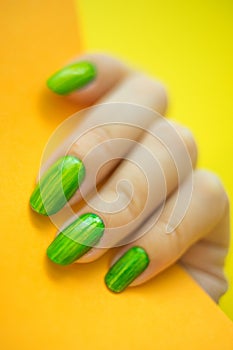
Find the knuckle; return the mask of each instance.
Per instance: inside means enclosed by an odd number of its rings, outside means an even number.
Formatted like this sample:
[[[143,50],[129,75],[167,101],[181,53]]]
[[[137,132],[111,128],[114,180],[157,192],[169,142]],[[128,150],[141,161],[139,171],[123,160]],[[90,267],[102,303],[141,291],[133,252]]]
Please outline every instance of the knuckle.
[[[110,157],[112,153],[111,150],[111,143],[107,141],[111,141],[111,136],[109,131],[107,127],[100,126],[90,130],[79,138],[79,139],[72,144],[69,153],[79,156],[79,158],[84,159],[88,153],[88,152],[92,152],[97,146],[101,147],[101,151],[102,149],[106,155],[107,153]]]
[[[173,261],[178,259],[181,255],[184,249],[187,245],[187,238],[183,231],[182,226],[183,225],[180,225],[176,227],[170,236],[172,236],[170,239],[170,243],[171,247],[170,249],[170,253],[172,257]]]
[[[137,196],[132,195],[132,194],[127,187],[128,186],[123,186],[122,190],[123,188],[124,195],[127,199],[128,200],[127,211],[127,217],[128,215],[131,219],[136,219],[138,216],[142,211],[145,203],[144,202],[142,198]]]
[[[130,80],[130,85],[132,90],[133,89],[137,94],[150,96],[153,98],[156,107],[159,107],[159,112],[163,112],[166,110],[168,102],[168,96],[167,91],[163,83],[157,80],[152,79],[149,77],[140,73],[134,73],[129,80]]]
[[[195,167],[197,160],[198,154],[198,150],[197,143],[193,134],[191,130],[186,127],[181,126],[175,123],[174,122],[174,127],[176,128],[180,135],[186,147],[191,158],[192,163],[193,167]]]
[[[206,291],[214,300],[214,301],[218,303],[220,298],[228,291],[229,285],[227,280],[223,272],[222,272],[220,276],[216,276],[212,275],[209,276],[209,281],[212,283],[208,284],[206,281],[206,285],[203,285],[203,287]]]
[[[223,295],[228,291],[229,285],[228,281],[225,275],[223,275],[221,282],[221,288],[219,292],[221,297]]]
[[[184,127],[182,136],[185,144],[187,148],[192,160],[193,166],[195,166],[197,159],[198,150],[196,141],[195,140],[193,133],[187,128],[185,128]]]
[[[111,136],[108,128],[104,126],[100,126],[100,127],[95,128],[88,133],[86,137],[89,139],[92,139],[93,146],[101,144],[107,144],[105,143],[111,139]]]
[[[138,192],[139,189],[135,188],[134,185],[136,184],[131,184],[130,185],[128,181],[121,181],[121,182],[118,187],[119,192],[122,200],[121,203],[123,204],[122,207],[124,214],[121,216],[126,218],[127,222],[131,222],[133,220],[137,219],[143,212],[144,211],[147,199],[147,193],[146,188],[144,191],[144,185],[142,182],[140,185],[140,195],[136,195],[134,191]]]
[[[163,219],[159,221],[156,225],[156,235],[159,236],[159,243],[162,248],[164,260],[164,264],[170,263],[169,264],[173,263],[179,259],[183,252],[186,245],[187,236],[183,233],[182,225],[178,226],[169,234],[166,233],[169,220],[168,218],[163,218]]]
[[[196,173],[196,178],[198,185],[200,189],[210,200],[214,200],[219,202],[223,201],[225,208],[229,207],[229,199],[224,187],[220,179],[215,173],[205,170],[198,170]]]

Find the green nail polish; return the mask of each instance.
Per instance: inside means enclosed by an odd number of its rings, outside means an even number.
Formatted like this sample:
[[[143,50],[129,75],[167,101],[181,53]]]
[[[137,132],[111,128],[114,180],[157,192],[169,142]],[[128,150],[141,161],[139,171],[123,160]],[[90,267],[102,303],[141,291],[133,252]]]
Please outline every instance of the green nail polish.
[[[81,184],[85,176],[85,168],[82,162],[77,158],[73,156],[69,155],[61,158],[49,168],[46,172],[41,178],[35,189],[32,194],[30,200],[30,204],[33,209],[37,212],[44,215],[50,215],[54,214],[60,210],[74,194],[77,190]]]
[[[92,63],[84,61],[73,63],[65,67],[58,71],[50,77],[47,81],[47,85],[49,89],[58,94],[63,95],[68,94],[71,92],[81,88],[85,86],[90,82],[96,77],[96,68]]]
[[[149,264],[149,258],[146,252],[143,248],[135,246],[131,248],[112,266],[108,272],[105,277],[105,282],[108,288],[112,291],[118,293],[122,291],[137,277],[146,269]]]
[[[48,248],[47,253],[48,257],[54,262],[58,264],[65,265],[69,264],[73,262],[82,256],[94,246],[98,243],[103,234],[105,226],[103,222],[100,217],[95,214],[91,213],[87,213],[82,215],[62,231],[58,235]]]

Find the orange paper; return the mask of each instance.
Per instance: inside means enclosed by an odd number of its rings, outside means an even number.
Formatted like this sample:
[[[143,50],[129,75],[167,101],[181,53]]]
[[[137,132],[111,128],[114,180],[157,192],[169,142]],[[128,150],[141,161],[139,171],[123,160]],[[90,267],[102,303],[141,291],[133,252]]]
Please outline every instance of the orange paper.
[[[78,52],[81,48],[73,2],[67,0],[33,1],[27,0],[15,1],[1,1],[0,8],[2,42],[1,47],[1,142],[1,239],[0,250],[1,281],[0,296],[1,304],[0,335],[1,349],[41,350],[84,349],[163,349],[168,350],[179,349],[227,350],[233,347],[233,324],[210,299],[179,266],[174,266],[149,283],[137,288],[132,288],[119,295],[112,294],[104,286],[103,278],[108,266],[109,254],[95,263],[75,265],[64,267],[55,266],[46,259],[45,251],[56,231],[48,218],[39,216],[30,210],[28,203],[40,162],[43,148],[52,132],[65,117],[73,113],[77,107],[47,91],[45,85],[47,77]]]

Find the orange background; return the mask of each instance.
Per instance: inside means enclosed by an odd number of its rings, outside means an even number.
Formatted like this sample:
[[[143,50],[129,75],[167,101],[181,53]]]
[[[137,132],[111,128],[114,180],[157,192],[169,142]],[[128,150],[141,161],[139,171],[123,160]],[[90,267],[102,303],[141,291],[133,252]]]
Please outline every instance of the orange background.
[[[103,277],[107,269],[109,254],[94,264],[59,267],[47,261],[45,251],[56,232],[48,218],[38,216],[29,209],[28,200],[34,185],[35,176],[38,169],[43,148],[55,127],[67,116],[75,111],[76,107],[48,92],[45,87],[45,81],[54,69],[81,50],[80,39],[76,31],[77,27],[73,2],[65,0],[16,1],[11,0],[0,3],[1,29],[2,39],[1,48],[1,138],[2,159],[1,166],[1,243],[0,247],[1,265],[1,279],[0,298],[1,302],[0,325],[1,348],[5,350],[12,349],[101,349],[175,349],[232,349],[233,339],[233,324],[214,303],[202,291],[180,267],[174,266],[159,276],[152,282],[138,288],[133,288],[120,295],[111,294],[104,286]]]

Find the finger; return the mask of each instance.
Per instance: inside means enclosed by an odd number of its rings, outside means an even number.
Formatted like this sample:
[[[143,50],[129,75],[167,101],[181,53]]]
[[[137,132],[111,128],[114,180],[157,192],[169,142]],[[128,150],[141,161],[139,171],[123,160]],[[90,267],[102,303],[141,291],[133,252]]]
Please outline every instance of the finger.
[[[69,98],[81,106],[90,106],[98,100],[102,100],[107,93],[108,93],[125,79],[129,76],[136,73],[128,66],[121,61],[111,56],[100,53],[90,53],[81,56],[74,59],[54,74],[48,79],[48,87],[57,94],[68,95]],[[160,113],[164,113],[166,106],[166,99],[164,95],[162,101],[160,101],[161,96],[157,96],[156,107]],[[163,89],[162,84],[158,82],[158,86],[160,90]]]
[[[179,178],[183,179],[188,175],[186,171],[192,172],[192,163],[195,164],[196,156],[195,144],[190,133],[187,133],[186,129],[179,127],[179,131],[180,135],[177,135],[178,126],[174,129],[170,123],[166,123],[162,126],[159,126],[159,132],[160,137],[165,136],[169,138],[173,149],[174,159],[170,154],[171,149],[167,149],[167,144],[163,145],[160,140],[148,133],[132,151],[127,158],[131,161],[124,161],[113,174],[109,180],[105,183],[98,193],[91,198],[86,206],[79,211],[78,216],[84,213],[94,212],[100,216],[105,224],[105,234],[101,237],[98,247],[107,248],[115,246],[121,241],[128,238],[131,233],[145,220],[178,185],[178,180],[176,164],[185,157],[185,152],[187,153],[187,157],[191,157],[189,169],[184,166],[179,173]],[[71,239],[71,234],[66,240],[64,230],[63,229],[49,249],[49,257],[56,262],[63,263],[63,260],[57,255],[62,254],[66,262],[66,256],[72,255],[72,262],[81,257],[73,255],[75,248],[71,250],[67,249],[66,241]],[[82,258],[81,262],[87,262],[95,260],[104,253],[106,249],[93,248],[92,253]],[[121,179],[126,179],[131,185],[134,190],[132,197],[128,186]],[[75,226],[75,232],[72,233],[76,237],[77,248],[79,245],[78,235],[79,228]],[[61,234],[64,242],[59,245],[59,250],[57,250],[57,244],[60,239]],[[118,197],[116,201],[116,186],[118,186]],[[141,161],[140,165],[137,160]],[[163,185],[166,184],[167,188]]]
[[[176,194],[173,194],[169,199],[160,218],[151,230],[145,234],[142,238],[123,248],[115,258],[112,267],[106,276],[106,283],[111,290],[118,292],[130,285],[135,286],[147,281],[171,265],[181,257],[193,244],[201,239],[211,232],[221,219],[225,212],[227,204],[227,198],[223,188],[216,176],[205,171],[196,171],[194,175],[194,182],[193,193],[191,201],[187,211],[182,221],[171,234],[166,234],[166,228],[170,214],[176,200]],[[123,268],[121,259],[123,258],[125,269],[127,265],[128,273],[123,273]],[[179,190],[186,191],[186,183],[184,183]],[[134,266],[137,266],[137,258],[139,261],[139,266],[134,271]],[[138,251],[136,247],[141,247]]]
[[[58,147],[45,163],[40,172],[40,177],[60,158],[66,154],[72,155],[78,159],[84,160],[86,171],[86,175],[82,187],[82,195],[85,196],[109,174],[129,150],[133,144],[130,140],[137,140],[145,129],[147,129],[151,122],[162,117],[153,111],[158,107],[161,100],[164,99],[164,89],[154,81],[142,75],[135,74],[130,76],[115,88],[108,97],[105,98],[105,104],[99,105],[81,113],[85,114],[82,123],[77,126],[79,115],[67,121],[69,130],[73,128],[74,132]],[[46,176],[46,182],[50,184],[50,188],[44,188],[45,193],[50,192],[49,206],[45,210],[37,187],[36,194],[31,202],[33,209],[42,214],[46,213],[50,215],[56,212],[54,208],[58,209],[56,198],[60,198],[57,194],[57,187],[50,183]],[[80,182],[76,181],[76,185],[75,190],[70,188],[68,192],[73,195],[66,197],[69,201],[77,192],[77,196],[73,198],[73,204],[81,199],[77,191]],[[64,131],[63,124],[62,128],[57,130],[50,143],[55,139],[59,140]],[[118,138],[129,140],[128,142],[123,142],[117,149],[111,139],[117,139]],[[99,167],[106,162],[107,164],[104,170],[97,174]],[[71,171],[67,168],[68,174],[72,177]],[[97,175],[93,182],[93,174]],[[51,196],[51,188],[55,188]],[[130,103],[118,103],[126,101]],[[41,186],[43,186],[43,180],[41,180]],[[63,200],[60,209],[64,205]],[[142,108],[143,105],[149,108]],[[113,101],[118,101],[114,105]]]
[[[135,73],[122,82],[116,89],[112,90],[110,95],[102,99],[102,102],[110,104],[101,106],[96,110],[91,111],[90,119],[97,121],[97,125],[83,136],[73,143],[68,153],[76,156],[80,159],[85,159],[85,164],[87,176],[82,186],[82,196],[86,196],[93,188],[93,184],[98,184],[106,178],[109,174],[117,165],[124,156],[131,148],[133,144],[130,140],[135,141],[139,139],[144,129],[147,129],[151,123],[161,117],[152,111],[156,110],[162,113],[165,111],[165,92],[161,84],[154,81],[147,77]],[[98,173],[94,183],[92,176],[94,169],[98,169],[103,163],[106,166]],[[115,143],[110,141],[119,138],[124,141],[117,147]],[[90,129],[91,121],[86,118],[86,130]],[[80,192],[71,202],[74,203],[80,200]],[[138,105],[143,105],[151,109],[144,109]],[[122,105],[118,102],[128,103]],[[117,101],[117,104],[111,104]],[[89,152],[90,156],[86,157]]]
[[[104,103],[124,103],[142,105],[157,111],[163,115],[166,109],[167,103],[167,97],[165,89],[161,83],[132,70],[120,61],[110,56],[99,54],[89,54],[79,57],[79,61],[88,61],[97,67],[97,77],[85,88],[74,93],[73,98],[78,100],[87,101],[93,98],[102,100],[98,101]],[[107,107],[92,109],[79,113],[78,118],[74,118],[59,130],[59,138],[61,138],[61,134],[67,134],[73,130],[72,135],[66,138],[65,142],[58,144],[57,148],[46,162],[41,171],[41,173],[51,165],[56,159],[64,154],[68,147],[72,146],[70,152],[80,157],[84,156],[93,146],[98,145],[100,140],[103,142],[111,138],[122,137],[136,139],[141,132],[133,128],[127,128],[127,124],[134,121],[137,126],[146,127],[156,116],[148,111],[140,109],[136,110],[136,108],[130,110],[118,108],[116,104],[111,107]],[[79,121],[85,118],[102,122],[109,123],[106,127],[95,128],[93,131],[87,133],[85,137],[79,138],[78,142],[73,141],[74,135],[78,136],[82,133],[77,131],[80,129],[87,132],[93,123],[87,120],[84,124]],[[135,114],[125,118],[125,125],[119,122],[118,114],[126,112]],[[116,122],[114,126],[108,125],[112,122]],[[104,113],[107,118],[100,118]],[[120,125],[117,127],[117,121]],[[90,103],[85,104],[90,105]]]
[[[64,95],[69,95],[69,98],[80,105],[90,105],[100,98],[118,83],[131,73],[131,69],[122,62],[113,57],[103,54],[94,53],[92,54],[85,54],[74,59],[73,59],[62,68],[51,76],[48,80],[48,86],[53,92]]]
[[[206,292],[213,299],[217,302],[222,295],[228,290],[228,283],[224,271],[224,266],[229,246],[230,231],[229,208],[229,203],[226,204],[226,209],[223,216],[215,228],[210,232],[206,236],[191,247],[188,250],[181,258],[180,261],[182,265],[193,278]]]

